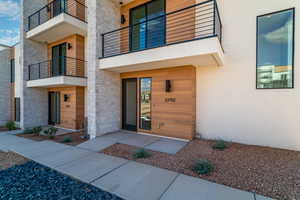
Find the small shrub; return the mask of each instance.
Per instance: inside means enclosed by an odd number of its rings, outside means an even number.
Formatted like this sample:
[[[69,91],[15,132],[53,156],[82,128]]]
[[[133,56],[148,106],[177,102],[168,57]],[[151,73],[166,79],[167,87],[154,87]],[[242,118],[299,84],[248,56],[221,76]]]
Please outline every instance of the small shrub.
[[[23,134],[33,134],[35,132],[31,129],[25,129],[23,132]]]
[[[32,130],[32,132],[38,135],[39,135],[42,130],[42,127],[40,126],[36,127],[35,126]]]
[[[48,138],[50,139],[54,139],[56,137],[52,135],[49,135]]]
[[[14,130],[18,129],[17,128],[14,121],[8,121],[5,125],[6,128],[11,131]]]
[[[68,137],[64,137],[61,142],[64,143],[71,143],[73,141],[71,137],[67,136]]]
[[[151,156],[151,154],[147,151],[144,149],[140,149],[138,150],[133,153],[133,157],[136,159],[147,158]]]
[[[50,139],[54,139],[54,137],[55,137],[58,130],[58,129],[54,127],[51,127],[49,128],[45,130],[44,129],[44,134],[50,138]]]
[[[228,143],[222,140],[219,140],[215,142],[212,146],[213,149],[219,150],[223,150],[227,148],[228,148]]]
[[[193,171],[200,175],[203,175],[211,173],[214,169],[214,168],[213,164],[208,161],[209,160],[202,159],[198,161],[197,161],[193,169]]]

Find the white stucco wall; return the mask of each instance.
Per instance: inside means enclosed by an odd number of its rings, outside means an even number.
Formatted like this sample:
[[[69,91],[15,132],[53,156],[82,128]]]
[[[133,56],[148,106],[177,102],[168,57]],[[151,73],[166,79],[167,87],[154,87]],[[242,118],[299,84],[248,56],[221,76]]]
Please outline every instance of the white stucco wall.
[[[226,140],[244,143],[276,147],[296,150],[300,150],[300,134],[299,129],[300,119],[299,115],[300,107],[300,64],[300,57],[298,56],[300,49],[300,39],[298,36],[300,32],[300,16],[298,11],[300,8],[300,1],[292,0],[256,0],[248,1],[226,0],[227,1],[218,0],[223,26],[223,47],[225,51],[225,66],[219,68],[215,67],[197,67],[197,131],[202,137],[209,138],[221,138]],[[257,90],[256,87],[256,16],[289,8],[296,7],[295,46],[295,89],[285,89]]]

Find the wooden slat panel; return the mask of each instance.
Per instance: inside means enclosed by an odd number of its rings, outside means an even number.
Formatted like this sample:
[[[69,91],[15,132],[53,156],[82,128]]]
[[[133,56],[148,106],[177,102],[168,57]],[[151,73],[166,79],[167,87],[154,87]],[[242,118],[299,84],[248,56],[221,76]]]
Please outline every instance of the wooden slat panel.
[[[195,136],[196,102],[196,72],[194,66],[186,66],[182,67],[179,67],[145,71],[124,73],[121,74],[121,78],[133,78],[152,77],[152,129],[150,133],[165,136],[187,139],[191,139]],[[172,90],[170,93],[165,92],[165,80],[171,80]],[[165,102],[166,98],[175,98],[176,102]]]
[[[85,56],[85,50],[84,52],[85,46],[85,41],[84,37],[76,34],[67,37],[61,40],[48,44],[48,59],[51,60],[52,58],[52,47],[56,46],[63,43],[70,43],[72,47],[71,49],[67,49],[67,74],[75,76],[84,76],[85,72],[85,64],[84,60]],[[49,64],[49,68],[51,68],[50,63]],[[71,58],[75,58],[75,59],[71,59]],[[76,59],[80,59],[78,60],[74,60]],[[49,72],[50,74],[50,69]]]
[[[166,35],[166,39],[167,43],[171,43],[183,41],[193,39],[195,36],[195,7],[172,15],[167,15]],[[195,4],[197,2],[194,0],[166,0],[166,14]],[[150,1],[151,0],[137,0],[132,2],[121,7],[121,14],[125,16],[126,22],[123,24],[121,24],[121,27],[129,26],[130,18],[130,9],[137,7]],[[129,51],[129,30],[125,29],[118,33],[114,33],[114,35],[110,35],[114,38],[116,38],[116,34],[120,34],[120,42],[121,40],[120,49],[120,53],[125,53]],[[184,30],[184,33],[181,32]]]
[[[167,43],[173,43],[193,39],[195,35],[195,8],[191,8],[193,9],[188,9],[169,16],[167,18],[167,24],[166,28],[167,32]],[[195,0],[167,0],[166,8],[167,12],[167,13],[175,11],[196,4]]]
[[[67,0],[67,6],[66,4],[67,9],[67,13],[81,20],[85,21],[86,15],[86,9],[84,5],[85,5],[85,0]],[[49,3],[53,2],[53,0],[48,0],[48,4]],[[51,16],[52,18],[53,16],[49,14],[49,20]],[[53,6],[52,9],[53,11]]]
[[[58,92],[60,92],[61,103],[60,108],[61,106],[61,122],[60,126],[65,128],[76,129],[81,129],[83,128],[84,120],[84,88],[82,87],[67,87],[63,88],[53,88],[49,89],[49,91]],[[64,100],[64,95],[69,95],[69,99],[66,103]]]

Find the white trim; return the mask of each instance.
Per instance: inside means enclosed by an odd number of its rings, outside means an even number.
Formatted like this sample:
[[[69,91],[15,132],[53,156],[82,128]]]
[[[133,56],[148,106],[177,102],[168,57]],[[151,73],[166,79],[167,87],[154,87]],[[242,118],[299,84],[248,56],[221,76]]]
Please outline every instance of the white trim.
[[[57,77],[53,77],[42,79],[33,80],[27,81],[27,87],[47,87],[45,88],[53,87],[72,86],[81,86],[86,87],[87,85],[87,80],[88,79],[79,77],[63,76],[55,76]]]
[[[189,142],[190,140],[183,139],[171,137],[156,135],[142,132],[133,132],[140,135],[153,136],[161,138],[169,139],[174,140],[186,142]]]
[[[61,13],[61,14],[34,28],[26,33],[26,38],[29,39],[35,40],[41,42],[46,42],[50,43],[66,37],[72,34],[77,34],[85,36],[87,33],[87,23],[80,20],[74,17],[64,13]]]
[[[210,38],[199,40],[190,41],[177,44],[160,47],[121,55],[99,59],[98,67],[100,69],[122,73],[123,72],[140,71],[145,70],[165,68],[169,67],[189,65],[198,66],[224,66],[224,53],[222,49],[218,37],[214,37]]]

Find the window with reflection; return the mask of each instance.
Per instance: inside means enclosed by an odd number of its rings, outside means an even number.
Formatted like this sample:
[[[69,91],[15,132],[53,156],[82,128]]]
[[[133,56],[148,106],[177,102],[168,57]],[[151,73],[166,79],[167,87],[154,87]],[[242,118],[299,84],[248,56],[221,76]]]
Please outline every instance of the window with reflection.
[[[134,8],[130,10],[130,15],[131,35],[130,41],[131,43],[131,50],[133,51],[157,47],[163,45],[165,42],[165,30],[166,26],[165,21],[165,0],[152,0],[147,3],[140,6]]]
[[[152,78],[141,78],[140,81],[140,123],[140,129],[149,130],[151,130],[151,98],[152,82]]]
[[[256,84],[258,89],[274,89],[293,88],[293,74],[294,52],[294,9],[286,10],[264,15],[257,17],[257,82]]]

